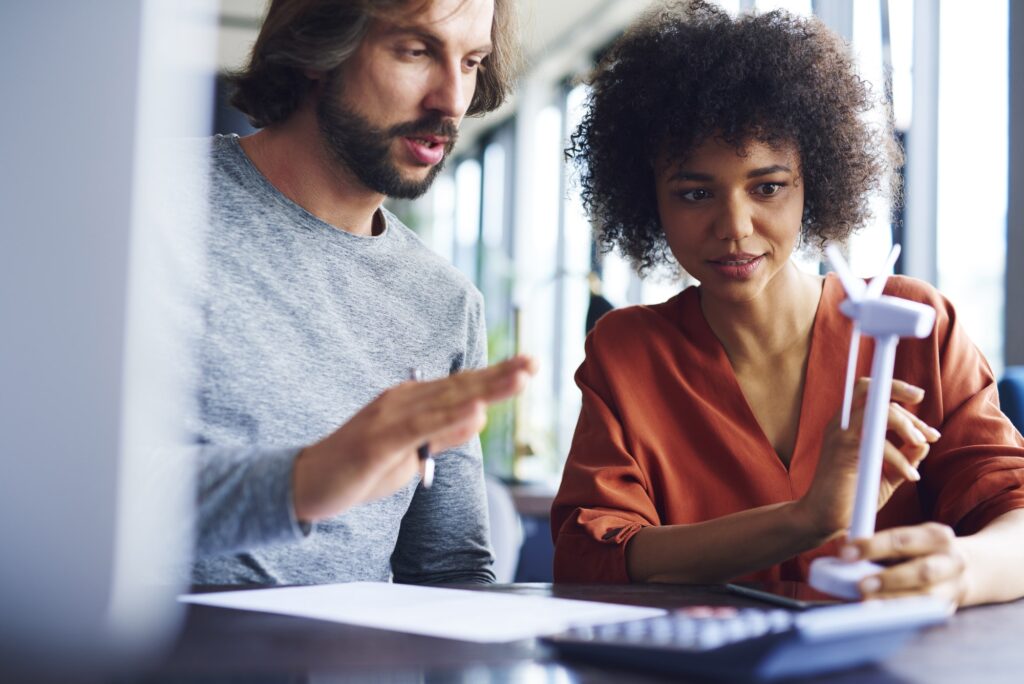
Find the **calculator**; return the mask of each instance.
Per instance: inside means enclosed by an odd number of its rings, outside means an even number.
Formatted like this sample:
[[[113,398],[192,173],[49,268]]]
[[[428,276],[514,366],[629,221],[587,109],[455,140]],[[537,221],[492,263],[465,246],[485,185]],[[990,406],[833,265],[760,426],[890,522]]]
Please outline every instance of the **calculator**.
[[[765,681],[818,674],[867,664],[886,658],[921,629],[947,621],[952,613],[952,605],[926,596],[826,606],[798,613],[778,608],[747,608],[700,606],[675,610],[663,616],[613,624],[574,627],[565,632],[541,639],[561,656],[604,663],[714,679]]]

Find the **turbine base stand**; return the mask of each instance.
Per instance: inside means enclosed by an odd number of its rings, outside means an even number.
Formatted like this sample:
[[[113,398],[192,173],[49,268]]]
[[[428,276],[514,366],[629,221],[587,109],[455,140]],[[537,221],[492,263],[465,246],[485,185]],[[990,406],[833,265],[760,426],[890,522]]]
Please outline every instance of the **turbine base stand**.
[[[844,599],[855,600],[862,598],[858,585],[865,577],[876,574],[885,569],[881,566],[866,560],[849,562],[835,557],[820,557],[811,562],[809,576],[809,584],[815,589],[821,592]]]

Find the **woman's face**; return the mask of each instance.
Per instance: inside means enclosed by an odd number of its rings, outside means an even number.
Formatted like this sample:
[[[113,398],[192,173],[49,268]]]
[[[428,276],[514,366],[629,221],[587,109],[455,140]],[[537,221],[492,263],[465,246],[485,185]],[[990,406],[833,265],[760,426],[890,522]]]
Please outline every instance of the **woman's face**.
[[[656,161],[655,170],[658,211],[669,247],[681,266],[701,283],[704,294],[730,301],[750,301],[759,295],[787,265],[799,235],[804,203],[799,154],[793,145],[776,148],[751,139],[740,152],[715,137],[699,145],[687,159],[671,161],[666,154]]]

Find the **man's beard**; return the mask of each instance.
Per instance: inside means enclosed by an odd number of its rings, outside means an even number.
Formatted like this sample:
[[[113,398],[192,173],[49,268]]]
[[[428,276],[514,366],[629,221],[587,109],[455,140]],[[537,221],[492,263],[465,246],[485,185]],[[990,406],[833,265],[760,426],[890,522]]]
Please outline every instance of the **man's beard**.
[[[417,121],[399,124],[386,129],[378,128],[365,118],[340,102],[340,96],[332,97],[326,94],[321,96],[317,105],[317,120],[322,137],[334,158],[353,174],[369,189],[393,198],[414,199],[424,194],[443,167],[445,160],[455,144],[458,130],[454,122],[439,115],[425,117]],[[443,159],[430,168],[423,180],[410,180],[403,177],[392,159],[393,142],[400,137],[418,137],[422,136],[443,136],[448,138]]]

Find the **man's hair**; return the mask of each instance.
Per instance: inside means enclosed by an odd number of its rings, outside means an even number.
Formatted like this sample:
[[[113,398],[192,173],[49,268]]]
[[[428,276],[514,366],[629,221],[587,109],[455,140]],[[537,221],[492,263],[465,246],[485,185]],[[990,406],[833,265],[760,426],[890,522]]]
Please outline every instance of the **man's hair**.
[[[604,251],[618,247],[642,273],[661,264],[673,264],[657,212],[654,160],[666,152],[670,161],[684,160],[704,141],[718,137],[742,152],[745,143],[757,141],[774,146],[794,145],[800,157],[800,176],[806,193],[800,235],[805,245],[820,247],[827,241],[843,241],[870,218],[868,200],[872,191],[886,191],[899,202],[894,169],[903,160],[889,123],[872,127],[864,117],[876,105],[868,85],[859,76],[846,44],[816,19],[799,19],[783,11],[732,18],[719,8],[700,1],[670,3],[641,17],[610,49],[593,73],[588,108],[566,154],[578,169],[582,197]]]
[[[246,68],[230,75],[229,80],[234,89],[231,103],[244,113],[256,128],[285,121],[299,106],[313,82],[305,75],[307,70],[329,73],[335,70],[356,51],[374,19],[388,18],[425,9],[433,0],[272,0]],[[520,57],[515,0],[494,0],[494,15],[491,32],[493,51],[482,61],[475,91],[467,112],[470,117],[494,110],[504,102],[517,75]]]

